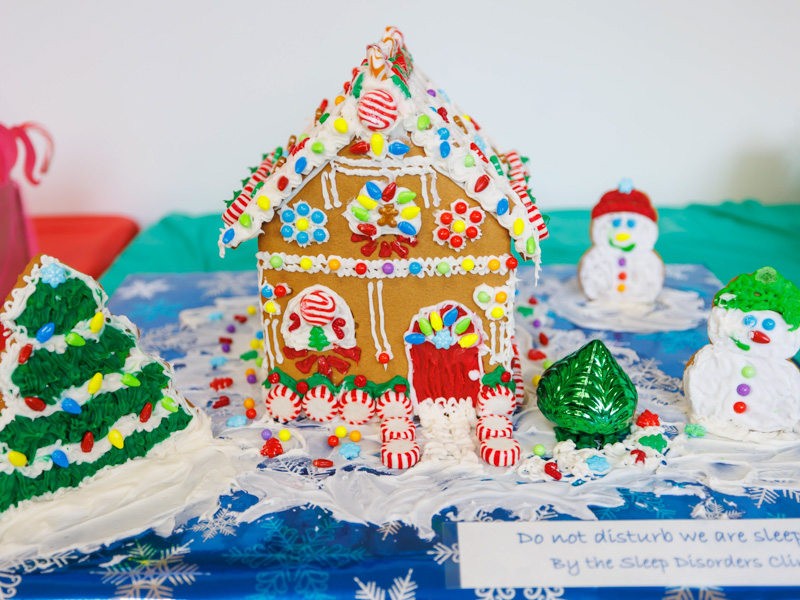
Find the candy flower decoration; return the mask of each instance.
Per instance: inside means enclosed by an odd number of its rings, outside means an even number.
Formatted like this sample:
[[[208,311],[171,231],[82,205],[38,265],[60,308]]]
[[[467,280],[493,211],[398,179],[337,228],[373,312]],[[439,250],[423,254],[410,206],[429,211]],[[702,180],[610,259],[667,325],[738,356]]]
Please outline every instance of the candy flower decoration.
[[[508,315],[511,310],[511,304],[509,301],[511,297],[510,289],[506,286],[491,287],[485,284],[480,284],[475,290],[473,298],[476,304],[484,310],[486,318],[492,321],[496,321]]]
[[[306,247],[313,243],[321,244],[329,240],[330,235],[325,227],[327,221],[327,215],[319,209],[312,209],[307,202],[300,200],[294,204],[292,208],[287,207],[280,210],[281,234],[287,242],[294,241],[301,247]]]
[[[264,310],[270,315],[275,316],[279,315],[281,311],[280,304],[276,300],[289,296],[292,292],[291,287],[286,283],[279,283],[274,286],[268,283],[263,283],[261,290],[261,295],[264,299]]]
[[[415,203],[416,193],[404,187],[399,187],[393,182],[375,180],[365,183],[356,198],[349,203],[344,214],[353,233],[365,236],[373,240],[383,235],[393,234],[413,238],[417,235],[421,227],[421,210]]]
[[[457,252],[466,247],[466,241],[475,241],[481,237],[481,226],[485,219],[485,212],[479,207],[469,206],[465,200],[460,199],[451,204],[450,210],[441,210],[434,213],[437,228],[433,232],[433,240],[442,245],[446,245]]]

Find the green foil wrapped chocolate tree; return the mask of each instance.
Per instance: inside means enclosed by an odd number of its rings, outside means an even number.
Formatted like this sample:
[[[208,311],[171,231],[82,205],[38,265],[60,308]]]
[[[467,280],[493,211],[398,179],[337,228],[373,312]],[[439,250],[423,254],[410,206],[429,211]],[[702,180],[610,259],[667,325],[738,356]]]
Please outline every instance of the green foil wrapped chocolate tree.
[[[619,441],[628,435],[638,400],[637,392],[631,380],[600,340],[593,340],[575,352],[553,364],[543,375],[538,386],[538,405],[543,414],[554,424],[557,441],[574,440],[578,448],[598,447]]]

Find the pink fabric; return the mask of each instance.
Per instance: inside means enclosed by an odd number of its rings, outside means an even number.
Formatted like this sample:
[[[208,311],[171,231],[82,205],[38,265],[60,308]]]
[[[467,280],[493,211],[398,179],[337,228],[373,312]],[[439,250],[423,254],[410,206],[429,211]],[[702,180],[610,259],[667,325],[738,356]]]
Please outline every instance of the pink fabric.
[[[12,180],[0,185],[0,215],[5,216],[0,221],[0,272],[0,305],[4,300],[16,283],[18,275],[22,273],[34,252],[26,232],[26,225],[19,188]]]

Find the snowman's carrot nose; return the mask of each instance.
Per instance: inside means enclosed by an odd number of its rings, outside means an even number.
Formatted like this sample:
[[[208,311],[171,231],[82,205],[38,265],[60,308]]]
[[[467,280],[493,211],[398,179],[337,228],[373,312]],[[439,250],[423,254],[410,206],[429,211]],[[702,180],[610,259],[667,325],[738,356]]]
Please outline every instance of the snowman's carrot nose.
[[[770,342],[770,338],[766,334],[761,331],[757,330],[752,330],[748,333],[750,338],[754,343],[766,344]]]
[[[630,234],[626,233],[620,233],[616,235],[616,240],[620,242],[624,242],[631,238]]]

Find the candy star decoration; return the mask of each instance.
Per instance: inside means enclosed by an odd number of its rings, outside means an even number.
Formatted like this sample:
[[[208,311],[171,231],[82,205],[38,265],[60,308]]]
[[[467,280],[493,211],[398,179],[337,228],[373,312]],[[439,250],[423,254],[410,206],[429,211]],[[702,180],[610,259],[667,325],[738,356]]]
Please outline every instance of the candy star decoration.
[[[593,340],[575,352],[556,362],[545,371],[537,387],[538,405],[544,416],[555,424],[555,434],[558,441],[572,439],[578,448],[597,447],[622,440],[629,433],[638,398],[634,385],[601,340]]]
[[[7,334],[4,353],[0,354],[0,408],[3,419],[0,428],[0,512],[25,500],[64,488],[74,487],[100,470],[144,455],[155,445],[189,424],[192,415],[185,401],[172,389],[170,368],[164,362],[141,351],[136,327],[125,317],[110,314],[106,308],[107,298],[99,283],[50,257],[41,255],[35,258],[0,313],[0,323]]]

